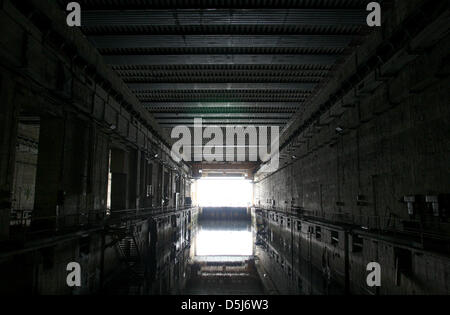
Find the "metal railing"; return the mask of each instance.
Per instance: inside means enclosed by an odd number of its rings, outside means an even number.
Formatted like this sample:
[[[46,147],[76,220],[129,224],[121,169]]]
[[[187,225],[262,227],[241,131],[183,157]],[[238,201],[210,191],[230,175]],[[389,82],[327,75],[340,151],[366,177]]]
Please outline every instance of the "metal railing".
[[[69,232],[91,229],[97,227],[118,225],[135,220],[142,220],[163,215],[167,215],[194,208],[190,206],[182,207],[157,207],[134,209],[111,210],[105,209],[85,211],[73,214],[69,214],[50,216],[38,216],[36,211],[30,210],[11,210],[10,226],[11,226],[12,239],[33,239],[43,235],[47,236],[55,234],[62,234]]]
[[[430,215],[426,215],[414,217],[400,217],[389,211],[384,216],[378,215],[360,215],[342,212],[314,211],[298,208],[294,210],[290,209],[284,209],[268,207],[254,207],[256,209],[274,212],[280,215],[289,216],[295,218],[330,223],[336,225],[346,225],[377,233],[385,233],[400,234],[417,238],[421,240],[428,238],[438,239],[444,241],[450,241],[450,223],[444,218],[438,218]]]

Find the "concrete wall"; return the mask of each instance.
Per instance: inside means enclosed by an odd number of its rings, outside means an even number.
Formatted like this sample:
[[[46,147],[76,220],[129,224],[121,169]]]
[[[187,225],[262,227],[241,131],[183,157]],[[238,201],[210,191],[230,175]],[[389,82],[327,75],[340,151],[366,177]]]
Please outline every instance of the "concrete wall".
[[[16,147],[16,154],[15,165],[13,201],[12,206],[14,209],[29,210],[33,209],[35,196],[35,187],[39,137],[39,126],[31,125],[19,124],[18,129],[18,144]]]
[[[256,251],[262,271],[273,284],[274,292],[284,294],[380,294],[387,295],[422,294],[449,294],[448,271],[450,267],[450,260],[445,256],[401,243],[392,238],[383,237],[358,230],[345,230],[342,226],[305,219],[301,219],[297,216],[269,210],[263,210],[257,213],[257,244]],[[381,287],[368,287],[366,280],[369,273],[366,268],[370,262],[378,262],[381,266]],[[409,268],[401,267],[409,263]]]
[[[191,258],[191,252],[194,242],[193,238],[197,222],[197,209],[192,209],[189,211],[183,211],[177,214],[173,214],[169,216],[164,215],[156,217],[152,220],[153,237],[150,241],[150,245],[152,249],[150,257],[151,266],[153,266],[151,273],[151,283],[148,294],[183,294],[187,281],[189,280],[191,271],[189,262]]]
[[[448,271],[450,267],[448,240],[450,236],[448,197],[450,193],[450,176],[449,159],[450,125],[448,52],[450,48],[450,37],[442,32],[438,22],[421,24],[417,19],[416,23],[420,28],[404,47],[397,42],[392,57],[382,60],[375,71],[362,75],[346,95],[346,91],[333,95],[337,100],[319,116],[315,123],[298,134],[282,152],[283,159],[280,170],[272,174],[257,174],[255,186],[255,204],[261,208],[294,213],[307,222],[333,223],[336,228],[351,226],[366,232],[362,252],[350,255],[351,291],[366,293],[436,293],[449,294]],[[419,0],[404,7],[396,1],[391,13],[395,18],[384,27],[382,39],[375,34],[355,52],[356,58],[341,66],[336,76],[301,115],[305,119],[331,95],[327,91],[338,87],[361,62],[369,59],[379,45],[388,40],[400,25],[406,30],[408,24],[402,24],[419,6]],[[365,284],[366,266],[369,261],[379,261],[383,268],[383,284],[379,291],[368,289]],[[407,250],[411,266],[408,272],[398,272],[399,247]],[[440,196],[440,212],[433,213],[432,205],[426,202],[426,196]],[[440,21],[447,11],[433,9],[428,20]],[[330,244],[313,238],[313,246],[318,253]],[[337,273],[342,273],[343,259],[341,254],[332,269]],[[414,214],[408,213],[407,196],[414,196]],[[322,228],[325,240],[329,240],[328,229]]]
[[[0,291],[9,294],[81,294],[97,292],[102,282],[122,264],[112,243],[117,236],[108,229],[109,225],[120,226],[120,221],[109,221],[107,205],[108,197],[108,173],[112,171],[112,216],[115,220],[114,211],[128,209],[141,210],[161,206],[162,191],[158,197],[156,188],[164,179],[156,177],[158,167],[185,180],[190,171],[186,165],[178,165],[170,157],[168,146],[148,112],[143,109],[127,88],[101,60],[97,52],[79,31],[68,30],[63,22],[59,24],[55,20],[66,18],[57,10],[52,10],[54,1],[38,1],[31,5],[40,7],[36,12],[43,21],[51,21],[51,37],[46,37],[48,29],[27,19],[10,1],[2,1],[0,9],[0,93],[2,102],[0,114],[0,239],[0,268],[3,280]],[[38,133],[35,137],[37,147],[32,154],[20,150],[20,137],[28,131],[18,123],[30,115],[37,118],[35,124]],[[82,267],[82,289],[71,289],[66,284],[66,267],[69,262],[79,262]],[[11,210],[20,208],[32,210],[32,223],[10,228]],[[26,200],[22,199],[24,187],[29,187],[31,192]],[[168,205],[175,205],[173,194],[168,194]],[[185,194],[181,191],[180,206],[184,205]],[[150,163],[153,167],[151,174],[144,171]],[[146,183],[154,186],[152,191],[143,187]],[[111,169],[109,163],[111,149],[113,153]],[[141,242],[149,230],[143,229]],[[148,203],[141,202],[150,198]]]

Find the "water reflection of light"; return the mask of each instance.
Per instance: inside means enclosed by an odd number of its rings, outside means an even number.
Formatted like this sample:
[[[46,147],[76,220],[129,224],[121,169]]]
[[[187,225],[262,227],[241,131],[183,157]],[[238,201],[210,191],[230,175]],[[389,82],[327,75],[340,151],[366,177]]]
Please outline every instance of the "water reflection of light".
[[[196,241],[196,256],[249,256],[253,254],[252,237],[252,233],[246,230],[241,231],[225,230],[199,230]]]

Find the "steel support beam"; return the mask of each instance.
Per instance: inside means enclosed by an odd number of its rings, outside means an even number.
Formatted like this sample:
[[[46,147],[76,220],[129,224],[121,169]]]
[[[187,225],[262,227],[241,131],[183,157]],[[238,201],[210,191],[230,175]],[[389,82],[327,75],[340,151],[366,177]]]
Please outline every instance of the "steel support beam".
[[[276,64],[289,65],[297,64],[308,65],[333,65],[339,56],[335,55],[306,54],[304,55],[122,55],[104,56],[105,63],[115,65],[157,65],[232,65],[236,64],[243,65],[272,65]]]
[[[280,131],[284,127],[286,123],[285,122],[269,123],[264,122],[260,123],[235,122],[230,123],[226,122],[214,123],[207,122],[203,122],[202,126],[205,127],[220,127],[222,128],[228,126],[247,126],[251,125],[256,127],[263,126],[272,127],[270,126],[280,127]],[[174,128],[180,126],[184,126],[190,128],[194,128],[195,126],[191,123],[180,123],[170,123],[164,124],[166,123],[160,123],[161,128]]]
[[[215,108],[219,107],[240,108],[244,108],[248,107],[255,108],[297,108],[301,106],[303,102],[147,102],[142,104],[148,109],[169,108],[180,108],[184,107],[189,108]]]
[[[248,9],[244,10],[240,9],[233,10],[223,9],[215,9],[211,10],[203,9],[179,9],[177,10],[93,10],[83,11],[82,18],[82,27],[117,26],[190,26],[194,25],[211,26],[244,25],[291,25],[308,26],[365,25],[367,13],[363,10],[347,9]]]
[[[255,124],[253,125],[262,124],[282,124],[286,123],[287,119],[281,117],[278,119],[274,118],[266,119],[260,119],[256,118],[254,119],[248,118],[216,119],[218,118],[207,119],[203,119],[203,124],[215,124],[219,125],[224,124]],[[179,125],[181,124],[192,125],[194,124],[194,118],[188,119],[190,118],[182,118],[178,119],[168,118],[169,119],[163,118],[165,119],[157,119],[158,123],[163,124],[173,124],[175,123]]]
[[[90,36],[89,38],[98,49],[109,49],[118,48],[122,49],[145,48],[180,48],[223,47],[237,48],[244,47],[255,47],[300,48],[346,48],[354,37],[352,36],[332,35],[107,35],[103,36]]]
[[[163,119],[168,119],[177,120],[189,118],[195,118],[218,119],[242,118],[249,119],[261,118],[265,118],[272,119],[270,118],[279,119],[288,119],[292,117],[293,113],[283,113],[275,112],[273,113],[153,113],[154,117],[158,120]]]
[[[143,91],[174,90],[178,91],[189,90],[313,90],[317,83],[130,83],[128,85],[130,89],[139,92]]]

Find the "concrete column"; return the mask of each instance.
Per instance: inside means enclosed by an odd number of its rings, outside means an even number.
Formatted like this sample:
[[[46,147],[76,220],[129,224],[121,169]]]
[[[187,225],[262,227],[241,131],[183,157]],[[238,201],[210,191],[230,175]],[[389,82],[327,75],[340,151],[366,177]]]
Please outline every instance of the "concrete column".
[[[17,130],[19,111],[19,106],[15,106],[14,101],[14,83],[2,76],[0,78],[0,95],[2,100],[0,114],[0,241],[5,240],[9,238],[9,232],[10,216],[12,197],[14,166],[17,136]]]
[[[128,207],[131,209],[138,208],[138,202],[139,198],[138,196],[139,188],[138,171],[140,163],[139,155],[139,151],[132,149],[129,153],[129,176],[128,180],[129,192],[129,200]]]
[[[175,205],[174,196],[174,186],[173,184],[174,180],[173,180],[174,178],[172,170],[169,170],[169,192],[168,190],[169,206],[171,207]]]
[[[60,216],[64,216],[63,218],[65,226],[70,226],[85,223],[86,216],[80,216],[81,212],[85,214],[89,211],[87,201],[87,190],[89,174],[89,169],[90,163],[89,158],[92,153],[90,145],[92,138],[92,131],[88,123],[69,115],[65,121],[64,151],[63,160],[62,186],[61,188],[64,192],[64,200],[63,209],[60,209]]]
[[[109,139],[104,133],[93,126],[95,135],[93,140],[90,168],[90,178],[88,188],[88,194],[90,201],[90,208],[94,210],[105,210],[107,205],[107,191],[108,183],[109,161]]]
[[[111,207],[112,211],[116,210],[120,210],[127,209],[128,207],[128,154],[126,151],[119,149],[111,149],[111,171],[112,175],[111,196]]]
[[[41,116],[39,151],[36,178],[36,192],[35,205],[33,217],[33,226],[38,229],[51,229],[56,227],[56,218],[60,209],[64,203],[64,193],[62,189],[62,175],[64,152],[65,123],[62,118],[46,116]]]
[[[154,188],[153,191],[152,200],[152,204],[155,208],[161,205],[160,198],[161,195],[159,183],[160,171],[160,165],[156,162],[152,162],[152,171],[153,169],[152,176],[152,184]]]
[[[154,174],[157,173],[152,170],[154,170],[154,166],[152,162],[150,162],[145,159],[143,159],[145,166],[145,173],[142,169],[141,172],[144,176],[145,177],[143,182],[145,183],[143,189],[143,207],[148,208],[152,207],[153,205],[152,203],[154,199],[154,193],[156,186],[154,180]],[[152,190],[154,191],[149,191],[149,194],[147,194],[147,186],[152,186]]]
[[[145,208],[146,194],[146,187],[147,169],[148,165],[146,160],[145,157],[145,153],[141,151],[138,151],[138,161],[139,161],[137,173],[137,208],[142,209],[140,208]]]
[[[86,122],[70,115],[64,118],[44,116],[41,120],[39,151],[36,180],[36,204],[34,225],[38,227],[42,224],[49,227],[54,227],[55,220],[47,219],[43,220],[44,217],[58,217],[57,223],[61,227],[71,226],[86,223],[87,217],[79,215],[82,213],[87,214],[92,208],[91,195],[92,191],[91,187],[92,173],[90,169],[92,165],[95,145],[92,145],[95,134],[91,126]]]
[[[164,200],[165,193],[164,192],[164,190],[165,172],[164,167],[161,163],[159,166],[159,169],[158,183],[159,197],[159,205],[162,205],[162,201]]]
[[[186,183],[185,178],[182,176],[180,176],[180,181],[181,179],[180,186],[181,184],[180,191],[181,205],[183,206],[185,205],[186,189],[185,187]]]

